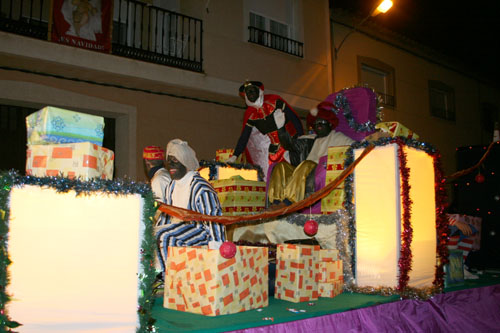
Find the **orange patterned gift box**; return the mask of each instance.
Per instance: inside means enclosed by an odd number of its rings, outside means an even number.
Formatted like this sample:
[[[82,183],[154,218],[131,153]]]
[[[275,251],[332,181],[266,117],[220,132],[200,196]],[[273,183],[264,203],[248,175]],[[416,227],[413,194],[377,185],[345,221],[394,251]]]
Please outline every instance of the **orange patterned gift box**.
[[[343,281],[343,270],[342,261],[340,260],[335,260],[337,261],[329,262],[322,262],[322,260],[319,264],[319,268],[320,274],[319,282],[331,282],[341,280]]]
[[[339,255],[339,251],[336,249],[321,249],[319,253],[319,258],[320,262],[332,262],[338,260],[339,260],[338,253]]]
[[[211,316],[230,314],[268,306],[268,249],[264,247],[256,247],[238,246],[236,254],[232,259],[226,259],[221,256],[219,250],[211,250],[205,247],[169,247],[164,292],[164,308]]]
[[[337,280],[339,281],[329,282],[321,282],[318,284],[318,288],[320,296],[321,297],[325,297],[332,298],[336,296],[337,296],[343,292],[343,280]]]
[[[319,255],[320,247],[318,246],[283,244],[278,244],[276,258],[277,259],[276,266],[275,298],[293,302],[298,302],[309,301],[318,299],[319,264]]]
[[[39,145],[28,145],[26,165],[26,174],[39,177],[54,176],[61,176],[71,178],[79,178],[86,180],[97,178],[110,180],[113,178],[114,160],[114,152],[108,149],[89,142],[81,142],[79,143]]]

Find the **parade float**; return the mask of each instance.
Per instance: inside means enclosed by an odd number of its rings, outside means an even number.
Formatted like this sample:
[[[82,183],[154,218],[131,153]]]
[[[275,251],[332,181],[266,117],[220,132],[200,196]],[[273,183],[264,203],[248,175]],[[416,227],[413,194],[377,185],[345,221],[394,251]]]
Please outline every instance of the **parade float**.
[[[223,216],[208,216],[155,201],[149,185],[128,180],[112,179],[114,154],[102,146],[102,118],[47,106],[27,119],[28,137],[26,177],[14,171],[2,173],[0,178],[1,256],[1,324],[6,330],[18,327],[43,331],[89,329],[149,332],[171,329],[175,331],[190,330],[209,331],[207,322],[171,326],[167,317],[187,322],[205,317],[239,316],[233,329],[248,328],[324,315],[324,325],[332,325],[330,302],[352,293],[390,297],[380,303],[403,299],[426,300],[443,291],[447,260],[448,220],[445,214],[445,190],[439,152],[431,145],[417,140],[419,136],[398,122],[380,122],[376,94],[367,87],[352,87],[328,96],[325,100],[332,104],[339,121],[336,129],[354,140],[352,145],[328,148],[314,174],[314,192],[302,200],[273,209],[267,196],[272,167],[261,147],[269,146],[269,137],[253,132],[245,155],[231,161],[234,150],[222,147],[211,161],[201,161],[200,173],[216,190],[223,209]],[[219,250],[205,247],[169,247],[169,257],[162,293],[152,287],[157,277],[154,264],[156,242],[152,231],[156,210],[185,221],[211,221],[227,225],[227,240]],[[280,320],[268,312],[284,308],[297,317],[282,316]],[[210,327],[211,331],[229,330],[227,321],[219,327]],[[312,309],[316,303],[323,307],[316,313]]]

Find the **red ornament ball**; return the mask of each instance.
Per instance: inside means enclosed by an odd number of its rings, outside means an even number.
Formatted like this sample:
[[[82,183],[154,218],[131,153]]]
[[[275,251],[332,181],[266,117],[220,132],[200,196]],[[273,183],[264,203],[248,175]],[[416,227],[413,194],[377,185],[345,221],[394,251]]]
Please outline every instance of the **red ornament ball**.
[[[230,259],[234,257],[237,249],[235,244],[234,243],[229,241],[225,241],[220,247],[219,250],[222,257],[226,259]]]
[[[483,183],[485,180],[485,178],[483,174],[479,173],[480,174],[476,175],[475,180],[477,183]]]
[[[309,220],[305,223],[304,228],[304,232],[309,236],[313,236],[317,233],[318,229],[318,223],[314,220]]]

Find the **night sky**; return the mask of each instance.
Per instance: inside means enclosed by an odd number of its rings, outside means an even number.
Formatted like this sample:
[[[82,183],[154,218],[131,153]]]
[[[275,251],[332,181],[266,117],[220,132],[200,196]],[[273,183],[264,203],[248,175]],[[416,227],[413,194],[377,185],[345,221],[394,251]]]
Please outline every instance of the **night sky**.
[[[374,22],[394,31],[403,34],[418,42],[425,44],[446,55],[458,58],[470,68],[481,72],[495,81],[499,81],[500,71],[500,1],[494,0],[482,0],[470,2],[471,6],[467,7],[458,1],[442,0],[393,0],[394,4],[393,8],[385,14],[381,14],[373,18]],[[333,7],[347,9],[363,17],[368,15],[377,2],[376,0],[333,0]]]

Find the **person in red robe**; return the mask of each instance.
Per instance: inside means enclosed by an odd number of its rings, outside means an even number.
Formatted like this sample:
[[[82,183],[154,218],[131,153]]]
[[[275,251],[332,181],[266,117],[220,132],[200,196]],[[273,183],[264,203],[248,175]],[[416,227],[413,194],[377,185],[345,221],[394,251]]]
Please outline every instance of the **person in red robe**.
[[[263,149],[268,151],[268,164],[275,163],[286,160],[285,155],[286,150],[281,146],[275,120],[275,110],[281,110],[285,115],[285,128],[291,137],[297,137],[304,134],[302,123],[297,114],[285,100],[279,96],[274,94],[264,94],[264,85],[258,81],[247,81],[239,89],[240,96],[244,97],[247,107],[244,116],[242,131],[233,153],[228,162],[233,164],[240,155],[245,152],[247,161],[252,164],[257,164],[251,151],[248,151],[247,146],[251,137],[256,130],[265,137],[261,136],[261,145],[267,142],[270,143]]]

